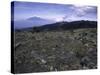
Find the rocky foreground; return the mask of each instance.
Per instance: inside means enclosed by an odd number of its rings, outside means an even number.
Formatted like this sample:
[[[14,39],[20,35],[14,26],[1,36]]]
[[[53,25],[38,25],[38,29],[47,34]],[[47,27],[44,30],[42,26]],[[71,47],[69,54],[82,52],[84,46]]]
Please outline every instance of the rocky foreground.
[[[86,29],[77,29],[73,30],[55,31],[48,31],[40,32],[22,31],[16,31],[15,34],[15,38],[14,49],[15,47],[14,54],[14,69],[15,73],[21,73],[36,72],[40,72],[57,71],[74,70],[91,69],[96,69],[97,67],[97,29],[95,28],[88,28]]]

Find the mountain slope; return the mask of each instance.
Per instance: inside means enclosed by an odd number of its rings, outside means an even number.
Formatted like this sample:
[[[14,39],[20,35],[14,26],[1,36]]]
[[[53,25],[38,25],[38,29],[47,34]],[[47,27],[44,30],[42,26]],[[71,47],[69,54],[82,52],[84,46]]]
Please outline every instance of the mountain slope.
[[[59,22],[52,24],[50,24],[38,27],[35,27],[32,29],[36,28],[34,29],[40,31],[45,31],[46,29],[46,31],[59,30],[64,30],[68,29],[66,30],[71,29],[84,28],[97,28],[97,22],[95,21],[75,21],[71,22]]]

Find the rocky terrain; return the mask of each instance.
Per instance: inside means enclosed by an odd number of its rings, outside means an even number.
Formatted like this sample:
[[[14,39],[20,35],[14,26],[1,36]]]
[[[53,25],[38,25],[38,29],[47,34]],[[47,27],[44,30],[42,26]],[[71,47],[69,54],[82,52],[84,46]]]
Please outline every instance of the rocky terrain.
[[[97,29],[95,28],[83,28],[79,29],[75,29],[55,31],[45,31],[41,32],[27,31],[15,31],[14,34],[15,34],[14,39],[15,37],[14,46],[14,72],[17,73],[21,73],[36,72],[40,72],[57,71],[74,70],[91,69],[96,69],[97,67]]]

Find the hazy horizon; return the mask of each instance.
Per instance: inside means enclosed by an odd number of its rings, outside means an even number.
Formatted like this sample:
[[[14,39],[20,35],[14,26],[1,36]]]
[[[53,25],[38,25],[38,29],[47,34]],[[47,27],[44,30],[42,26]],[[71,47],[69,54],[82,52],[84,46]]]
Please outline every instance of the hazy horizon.
[[[27,18],[35,17],[39,17],[44,19],[51,20],[55,22],[64,21],[73,21],[82,20],[97,21],[97,7],[95,6],[79,5],[65,4],[60,4],[46,3],[32,2],[28,2],[14,1],[14,16],[13,14],[14,18],[14,21],[21,21],[25,22],[25,20],[29,19]],[[25,25],[23,25],[27,27],[28,26],[26,25],[31,26],[33,25],[28,25],[29,24]],[[21,25],[22,24],[18,23],[19,24]],[[15,25],[17,24],[16,22]],[[16,25],[18,26],[20,25]]]

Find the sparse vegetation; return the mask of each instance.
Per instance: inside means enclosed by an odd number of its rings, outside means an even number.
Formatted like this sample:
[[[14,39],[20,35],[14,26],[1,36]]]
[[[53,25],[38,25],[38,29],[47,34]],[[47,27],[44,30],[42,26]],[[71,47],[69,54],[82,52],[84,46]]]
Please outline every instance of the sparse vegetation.
[[[55,71],[73,70],[88,69],[96,69],[97,67],[97,29],[95,28],[84,28],[82,29],[73,29],[72,31],[68,30],[52,31],[34,32],[34,33],[31,31],[25,31],[15,32],[15,47],[16,47],[14,51],[14,62],[15,72],[18,73],[34,72],[38,72]]]

